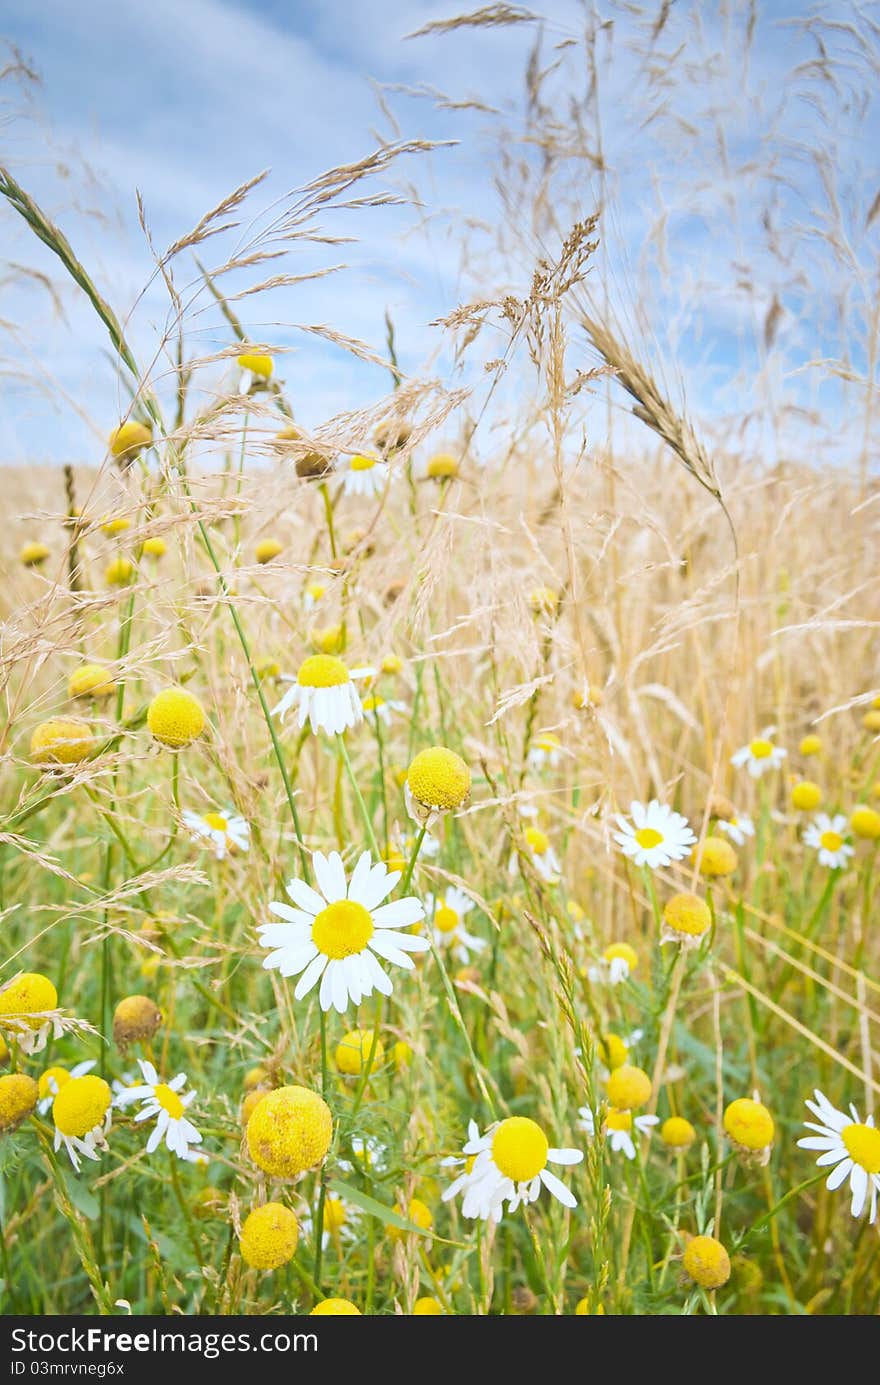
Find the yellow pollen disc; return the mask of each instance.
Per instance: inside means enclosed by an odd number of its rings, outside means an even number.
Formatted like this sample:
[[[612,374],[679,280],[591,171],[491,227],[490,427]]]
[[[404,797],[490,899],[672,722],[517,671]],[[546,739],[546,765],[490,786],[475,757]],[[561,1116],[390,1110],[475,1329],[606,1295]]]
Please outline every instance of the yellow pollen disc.
[[[370,913],[361,905],[353,901],[343,900],[329,905],[318,914],[313,923],[311,932],[312,940],[321,953],[333,960],[339,960],[363,951],[373,934],[374,926]]]
[[[549,753],[560,748],[560,741],[555,735],[548,733],[536,739],[536,747],[545,753]]]
[[[756,739],[750,742],[750,752],[753,758],[758,759],[768,758],[772,754],[773,748],[772,743],[763,739]]]
[[[652,828],[643,828],[636,831],[635,836],[636,841],[642,848],[649,849],[661,844],[663,840],[663,834]]]
[[[81,1138],[102,1123],[111,1104],[112,1096],[108,1083],[96,1075],[88,1075],[77,1078],[72,1078],[62,1086],[54,1100],[52,1110],[54,1123],[60,1133],[69,1137]]]
[[[212,812],[204,815],[204,822],[212,829],[221,832],[226,832],[228,825],[227,819],[221,815]]]
[[[351,458],[350,467],[351,471],[366,471],[372,469],[376,464],[376,459],[362,455],[356,455]]]
[[[545,854],[549,847],[549,840],[546,834],[539,829],[532,827],[526,828],[525,837],[528,845],[535,854],[540,856]]]
[[[434,919],[435,926],[441,933],[446,934],[453,932],[459,924],[459,916],[454,910],[444,905],[436,911]]]
[[[318,654],[308,657],[300,666],[297,676],[297,683],[303,687],[324,688],[342,686],[349,682],[349,672],[343,661],[333,655]]]
[[[503,1121],[496,1130],[492,1143],[492,1157],[496,1166],[502,1174],[517,1183],[530,1181],[540,1173],[546,1165],[549,1145],[547,1139],[540,1127],[531,1118],[513,1117]]]
[[[836,852],[842,847],[844,840],[842,836],[832,831],[826,831],[820,835],[820,845],[825,849],[832,852]]]
[[[608,1113],[606,1120],[606,1126],[608,1130],[623,1131],[630,1132],[632,1129],[633,1120],[631,1112],[612,1109]]]
[[[71,1080],[69,1072],[61,1066],[54,1066],[45,1070],[40,1076],[38,1082],[39,1095],[41,1099],[54,1094],[65,1084]]]
[[[845,1127],[841,1133],[841,1138],[853,1162],[863,1169],[870,1175],[880,1174],[880,1130],[865,1124],[854,1123]]]
[[[179,1120],[184,1114],[185,1108],[181,1099],[167,1084],[161,1083],[153,1088],[155,1098],[159,1104],[173,1120]]]

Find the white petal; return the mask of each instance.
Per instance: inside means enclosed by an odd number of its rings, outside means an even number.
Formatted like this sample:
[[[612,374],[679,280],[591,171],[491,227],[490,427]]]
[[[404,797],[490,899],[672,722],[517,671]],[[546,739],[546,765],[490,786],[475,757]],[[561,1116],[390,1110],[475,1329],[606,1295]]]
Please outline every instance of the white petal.
[[[312,859],[312,863],[318,886],[327,901],[337,901],[346,898],[346,884],[345,873],[339,852],[333,851],[328,858],[319,852],[315,852]]]
[[[540,1172],[540,1178],[544,1185],[562,1204],[570,1208],[577,1207],[577,1200],[567,1187],[551,1172],[546,1168]]]
[[[559,1165],[573,1166],[579,1163],[583,1160],[584,1156],[582,1151],[570,1148],[556,1149],[548,1149],[547,1157],[549,1161]]]
[[[852,1161],[847,1157],[837,1165],[826,1181],[826,1187],[832,1191],[839,1187],[846,1179],[853,1167]]]
[[[376,928],[398,928],[407,927],[425,918],[425,909],[421,902],[415,897],[406,897],[381,906],[373,911],[373,920]]]
[[[319,894],[302,880],[293,877],[288,883],[286,887],[289,895],[294,902],[309,915],[314,917],[324,909],[325,901]]]
[[[312,961],[300,977],[295,989],[294,996],[298,1001],[304,998],[313,988],[317,983],[325,968],[328,960],[324,954],[320,953]]]
[[[368,946],[386,960],[405,969],[414,969],[414,964],[410,957],[396,946],[397,939],[394,935],[378,932],[373,935]]]

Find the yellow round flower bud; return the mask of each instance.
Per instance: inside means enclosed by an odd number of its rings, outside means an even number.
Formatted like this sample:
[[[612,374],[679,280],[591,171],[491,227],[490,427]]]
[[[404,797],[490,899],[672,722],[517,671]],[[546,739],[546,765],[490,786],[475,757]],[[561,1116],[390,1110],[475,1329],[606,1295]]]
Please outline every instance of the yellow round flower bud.
[[[809,734],[800,741],[799,751],[802,756],[807,757],[814,756],[820,753],[822,749],[822,739],[817,735],[813,734]]]
[[[880,732],[880,710],[873,708],[865,713],[862,719],[863,728],[874,735]]]
[[[40,567],[50,555],[50,549],[44,544],[37,541],[25,542],[20,551],[19,560],[26,567]]]
[[[404,1214],[408,1220],[425,1232],[430,1232],[433,1228],[433,1215],[429,1207],[417,1197],[412,1197]],[[390,1239],[397,1241],[402,1240],[407,1233],[394,1225],[389,1223],[386,1229]]]
[[[853,811],[850,818],[850,825],[855,835],[861,838],[869,840],[880,840],[880,813],[865,805],[859,805]]]
[[[102,666],[94,664],[84,664],[70,674],[68,681],[68,696],[73,699],[85,697],[103,698],[112,695],[116,689],[116,684],[110,672]]]
[[[405,420],[397,419],[390,419],[384,421],[377,426],[374,436],[377,446],[387,455],[405,446],[412,434],[411,424]]]
[[[729,1279],[731,1270],[728,1254],[722,1243],[713,1237],[704,1235],[694,1237],[689,1241],[684,1251],[683,1262],[685,1271],[694,1282],[704,1288],[711,1290],[722,1287]]]
[[[277,540],[273,538],[265,538],[257,543],[254,550],[256,561],[260,564],[266,564],[270,562],[283,551],[283,545]]]
[[[273,358],[266,354],[244,352],[238,356],[237,362],[240,368],[267,380],[272,376],[274,368]]]
[[[101,524],[102,531],[106,534],[112,537],[128,530],[131,526],[131,519],[127,516],[108,516]]]
[[[670,933],[695,938],[703,936],[711,927],[711,912],[706,902],[695,894],[685,892],[672,896],[666,903],[663,910],[664,924]]]
[[[401,657],[393,653],[389,653],[383,657],[380,665],[381,673],[392,676],[399,674],[403,668],[403,661]]]
[[[440,1303],[436,1298],[429,1296],[422,1296],[417,1299],[413,1306],[412,1315],[417,1316],[440,1315],[444,1315],[444,1311]]]
[[[708,836],[701,845],[693,848],[691,859],[697,861],[699,872],[707,878],[726,877],[736,870],[738,863],[737,853],[728,841],[718,837]]]
[[[197,1193],[193,1201],[193,1214],[200,1220],[216,1219],[225,1215],[228,1204],[226,1196],[222,1190],[212,1185],[208,1185]]]
[[[682,1150],[689,1147],[696,1140],[696,1130],[690,1122],[682,1117],[673,1116],[666,1119],[661,1126],[660,1133],[663,1143],[669,1148],[676,1150]]]
[[[609,1101],[616,1109],[629,1111],[645,1105],[650,1099],[652,1091],[651,1079],[646,1072],[636,1066],[624,1064],[610,1073],[606,1086]]]
[[[345,1225],[347,1218],[345,1206],[341,1199],[329,1194],[325,1199],[323,1217],[323,1230],[332,1233],[338,1232]]]
[[[131,419],[124,422],[110,434],[109,447],[113,457],[117,459],[132,460],[139,451],[153,444],[152,428],[136,420]]]
[[[159,536],[153,536],[145,539],[142,547],[142,551],[145,556],[157,558],[164,556],[167,551],[167,546],[163,538]]]
[[[268,1092],[268,1087],[257,1087],[247,1092],[242,1100],[239,1114],[242,1128],[246,1130],[250,1118],[259,1103]]]
[[[625,963],[631,974],[638,968],[638,955],[632,946],[624,942],[614,942],[606,947],[603,952],[603,958],[607,964],[619,959]]]
[[[49,978],[39,973],[22,973],[0,992],[0,1016],[19,1017],[26,1019],[28,1029],[39,1029],[45,1023],[44,1014],[58,1008],[58,996],[55,986]]]
[[[95,746],[93,734],[88,724],[82,721],[70,718],[53,718],[39,724],[32,733],[30,744],[30,757],[33,763],[41,767],[54,767],[78,764],[89,756]]]
[[[345,1075],[359,1075],[364,1070],[372,1050],[373,1055],[371,1073],[375,1072],[380,1067],[384,1057],[384,1047],[380,1038],[374,1035],[374,1030],[352,1030],[345,1034],[337,1047],[335,1057],[338,1070]]]
[[[443,746],[434,746],[419,752],[411,762],[407,771],[406,783],[413,800],[424,808],[434,811],[446,811],[461,807],[468,800],[471,784],[471,772],[465,761],[455,752]]]
[[[440,453],[434,456],[428,462],[426,470],[428,478],[443,480],[455,477],[459,470],[459,460],[451,454]]]
[[[131,561],[121,556],[117,556],[107,564],[104,574],[106,583],[111,586],[127,586],[134,578],[134,567]]]
[[[396,1069],[399,1071],[409,1066],[413,1057],[413,1050],[409,1044],[403,1040],[398,1040],[394,1045],[392,1051],[392,1056]]]
[[[327,656],[334,656],[339,654],[345,649],[345,629],[341,623],[333,623],[326,626],[311,626],[308,632],[308,637],[313,647],[321,654]]]
[[[812,781],[804,780],[795,784],[791,792],[791,799],[793,807],[800,811],[812,811],[819,807],[823,798],[821,787]]]
[[[262,1086],[268,1085],[271,1079],[270,1071],[262,1065],[258,1065],[248,1070],[245,1075],[243,1080],[243,1084],[245,1091],[251,1091]]]
[[[629,1053],[628,1047],[624,1040],[614,1033],[607,1033],[600,1039],[597,1046],[599,1057],[610,1072],[626,1064]]]
[[[259,1270],[270,1271],[288,1263],[296,1251],[299,1233],[298,1221],[294,1212],[281,1203],[270,1202],[253,1210],[243,1223],[240,1238],[240,1252],[243,1260],[251,1267]]]
[[[93,1129],[102,1124],[112,1102],[112,1092],[106,1081],[93,1073],[77,1078],[72,1078],[60,1088],[53,1101],[52,1116],[57,1130],[68,1137],[81,1139]]]
[[[163,1019],[162,1012],[152,999],[144,995],[136,994],[124,998],[118,1003],[114,1012],[112,1027],[113,1042],[124,1052],[130,1044],[150,1040],[161,1026]]]
[[[39,1096],[38,1084],[33,1078],[23,1073],[16,1072],[0,1076],[0,1134],[11,1133],[34,1112]]]
[[[178,687],[171,687],[157,694],[150,703],[147,715],[147,725],[154,738],[167,747],[177,749],[186,747],[201,735],[206,725],[206,717],[202,705],[194,695]]]
[[[763,1151],[773,1143],[775,1129],[773,1120],[767,1108],[761,1103],[749,1098],[740,1098],[730,1103],[725,1109],[723,1117],[723,1128],[732,1142],[742,1149],[752,1153]]]
[[[314,1316],[321,1315],[361,1315],[360,1310],[349,1300],[341,1298],[330,1298],[320,1302],[312,1309],[310,1315]]]
[[[319,1095],[300,1086],[293,1085],[279,1088],[265,1095],[257,1104],[248,1121],[246,1135],[250,1156],[259,1167],[274,1177],[290,1179],[320,1164],[327,1154],[332,1136],[332,1118],[329,1108]]]

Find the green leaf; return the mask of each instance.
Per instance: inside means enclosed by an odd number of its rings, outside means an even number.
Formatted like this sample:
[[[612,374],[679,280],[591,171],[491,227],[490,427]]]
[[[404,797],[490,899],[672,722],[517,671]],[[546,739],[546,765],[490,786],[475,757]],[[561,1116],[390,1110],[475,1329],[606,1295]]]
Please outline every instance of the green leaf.
[[[335,1178],[331,1178],[328,1183],[332,1191],[342,1199],[350,1202],[385,1225],[390,1224],[403,1231],[417,1234],[444,1244],[465,1248],[461,1243],[444,1239],[420,1227],[393,1208],[365,1194],[358,1189]]]
[[[96,1219],[99,1215],[100,1210],[98,1200],[87,1185],[71,1176],[65,1176],[65,1186],[71,1201],[78,1211],[88,1219]]]

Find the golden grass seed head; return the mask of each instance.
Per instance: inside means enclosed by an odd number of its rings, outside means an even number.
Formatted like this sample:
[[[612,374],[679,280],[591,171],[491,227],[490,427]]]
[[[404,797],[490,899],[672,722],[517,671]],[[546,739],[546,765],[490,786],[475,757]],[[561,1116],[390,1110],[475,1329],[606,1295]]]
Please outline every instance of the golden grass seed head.
[[[32,1114],[36,1107],[39,1096],[38,1083],[27,1074],[17,1072],[0,1076],[0,1134],[7,1134],[13,1131]]]
[[[691,854],[691,860],[696,861],[700,874],[707,878],[719,878],[729,876],[736,870],[738,863],[737,853],[728,841],[719,837],[707,836],[702,843],[695,846]]]
[[[721,1242],[712,1236],[700,1235],[690,1239],[685,1248],[683,1258],[684,1269],[693,1282],[708,1290],[718,1289],[728,1282],[731,1271],[730,1261],[727,1251]]]
[[[86,759],[95,748],[95,740],[89,723],[73,718],[52,718],[37,725],[32,734],[30,742],[30,758],[34,764],[44,768],[75,765]]]
[[[350,1300],[342,1298],[329,1298],[318,1303],[311,1311],[310,1316],[332,1315],[336,1316],[353,1315],[361,1315],[360,1310]]]
[[[50,557],[50,549],[44,543],[37,541],[29,541],[23,544],[19,554],[19,560],[24,567],[40,567]]]
[[[880,813],[866,805],[859,805],[853,811],[850,818],[850,825],[855,835],[861,838],[873,841],[880,840]]]
[[[750,1098],[739,1098],[728,1104],[723,1115],[723,1127],[730,1140],[740,1149],[750,1154],[762,1153],[772,1145],[775,1131],[774,1121],[768,1109],[761,1103]]]
[[[689,1147],[696,1140],[696,1131],[693,1125],[683,1117],[670,1116],[662,1124],[660,1130],[661,1139],[668,1148],[676,1150],[683,1150]]]
[[[277,1178],[290,1179],[320,1164],[326,1156],[332,1137],[332,1119],[329,1107],[318,1094],[300,1086],[292,1085],[279,1088],[265,1095],[256,1105],[247,1123],[246,1134],[248,1148],[251,1158],[264,1171]]]
[[[102,1124],[110,1108],[112,1100],[111,1089],[105,1080],[94,1074],[86,1075],[71,1079],[60,1088],[53,1101],[52,1114],[56,1128],[64,1135],[74,1138],[82,1138],[95,1128]]]
[[[140,994],[135,994],[123,998],[117,1005],[113,1016],[112,1029],[113,1041],[123,1053],[132,1043],[149,1041],[159,1029],[163,1021],[163,1013],[150,997]]]
[[[147,714],[147,725],[153,737],[163,745],[174,750],[185,748],[200,736],[205,729],[206,717],[201,703],[193,694],[180,687],[170,687],[157,694],[150,703]]]
[[[606,1086],[609,1102],[619,1110],[631,1111],[647,1104],[652,1094],[652,1086],[651,1079],[645,1071],[634,1065],[624,1064],[610,1073]]]
[[[151,427],[137,420],[128,419],[111,432],[108,443],[112,456],[118,460],[131,461],[142,449],[152,446],[153,436]]]
[[[84,664],[71,672],[68,681],[68,696],[72,699],[89,697],[104,698],[112,695],[116,690],[116,684],[112,675],[106,668],[96,664]]]
[[[799,811],[813,811],[819,807],[823,798],[822,788],[817,784],[808,780],[803,780],[794,785],[791,792],[791,798],[792,806]]]
[[[360,1076],[366,1065],[372,1050],[373,1055],[371,1074],[376,1072],[384,1060],[384,1047],[381,1040],[373,1030],[357,1029],[345,1034],[337,1046],[335,1056],[336,1064],[340,1074]]]
[[[270,1202],[252,1210],[242,1225],[240,1239],[240,1251],[242,1258],[250,1267],[264,1271],[274,1270],[288,1263],[294,1256],[299,1236],[299,1227],[297,1218],[293,1211],[281,1203]]]
[[[411,762],[407,771],[406,783],[414,800],[423,807],[432,810],[447,811],[461,807],[467,801],[471,786],[471,772],[465,761],[455,752],[445,746],[433,746],[419,752]]]

